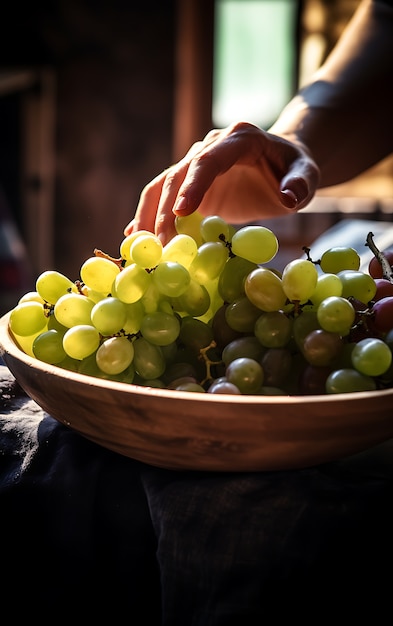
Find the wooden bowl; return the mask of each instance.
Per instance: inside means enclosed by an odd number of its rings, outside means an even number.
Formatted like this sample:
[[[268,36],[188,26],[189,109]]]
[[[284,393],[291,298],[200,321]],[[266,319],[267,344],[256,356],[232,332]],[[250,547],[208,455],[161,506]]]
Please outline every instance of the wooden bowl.
[[[25,392],[55,419],[96,443],[118,453],[155,466],[177,470],[240,471],[266,471],[301,468],[331,461],[360,452],[393,437],[393,389],[381,391],[313,396],[228,396],[164,390],[102,380],[68,371],[42,362],[26,355],[16,344],[8,331],[8,314],[0,318],[0,355]]]

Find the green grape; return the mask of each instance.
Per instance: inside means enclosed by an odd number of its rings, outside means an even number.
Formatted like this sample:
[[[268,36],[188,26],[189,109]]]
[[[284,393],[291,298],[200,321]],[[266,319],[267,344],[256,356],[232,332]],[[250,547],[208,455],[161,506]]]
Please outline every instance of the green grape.
[[[318,272],[315,265],[311,261],[303,259],[295,259],[291,261],[284,267],[282,275],[282,287],[288,299],[292,302],[305,302],[311,298],[317,284],[318,276]]]
[[[82,265],[80,269],[80,275],[81,279],[86,286],[93,290],[107,295],[111,293],[113,284],[120,271],[120,267],[115,262],[103,257],[95,256],[87,259]]]
[[[275,273],[269,269],[265,268],[256,268],[249,273],[245,280],[244,284],[245,292],[249,300],[262,311],[269,312],[276,311],[283,308],[287,300],[287,297],[284,291],[281,278]]]
[[[140,302],[145,313],[151,313],[158,310],[160,303],[162,299],[166,298],[158,289],[157,285],[155,283],[153,277],[148,287],[138,302]]]
[[[202,245],[204,240],[202,236],[200,227],[201,223],[204,218],[198,211],[195,211],[189,215],[185,216],[175,216],[175,227],[177,234],[184,234],[188,235],[192,237],[196,243],[198,247]]]
[[[85,285],[82,285],[80,290],[82,294],[83,295],[87,297],[92,301],[96,303],[105,298],[108,297],[108,294],[103,293],[96,291]]]
[[[372,391],[376,390],[376,383],[373,377],[365,375],[354,369],[348,368],[344,368],[331,372],[328,376],[325,383],[326,389],[326,393],[330,394],[337,393],[347,393],[367,391]]]
[[[201,321],[190,316],[182,317],[179,338],[181,343],[189,348],[194,352],[199,353],[200,350],[209,346],[213,341],[213,332],[211,326]]]
[[[18,304],[21,304],[25,302],[29,302],[34,301],[38,302],[42,305],[44,305],[45,301],[40,295],[37,291],[29,291],[20,297]]]
[[[130,265],[126,267],[115,277],[114,288],[112,295],[116,297],[126,304],[136,303],[146,292],[152,280],[151,274],[133,262]]]
[[[239,332],[253,333],[255,324],[261,313],[261,312],[246,296],[242,296],[230,303],[228,305],[225,312],[226,322],[231,328]]]
[[[253,225],[240,228],[233,236],[231,244],[233,254],[234,254],[257,264],[267,263],[275,257],[278,251],[278,241],[276,235],[269,229],[262,226]]]
[[[75,284],[70,279],[59,272],[49,270],[40,274],[36,281],[36,290],[43,300],[54,305],[60,297],[71,291],[76,291]]]
[[[84,324],[91,325],[91,313],[95,303],[85,296],[75,293],[68,293],[59,298],[54,307],[54,315],[59,323],[68,328],[77,325]]]
[[[116,334],[124,327],[127,317],[127,305],[117,298],[110,296],[93,305],[91,312],[91,322],[97,329],[101,335],[107,336]]]
[[[133,361],[134,355],[134,347],[132,342],[124,336],[116,336],[106,339],[98,348],[95,357],[99,369],[110,375],[117,375],[125,371]]]
[[[141,300],[136,301],[138,302],[126,304],[126,319],[123,325],[123,329],[126,334],[136,334],[139,332],[143,318],[146,312],[145,311]]]
[[[259,362],[266,351],[266,349],[253,334],[248,336],[239,337],[230,341],[222,350],[222,359],[225,366],[228,366],[229,363],[234,360],[241,357],[247,357]]]
[[[68,327],[60,323],[57,319],[54,314],[54,310],[52,309],[48,317],[48,321],[47,326],[48,330],[52,330],[52,329],[57,331],[63,335],[67,331]]]
[[[150,233],[137,237],[132,244],[130,250],[130,254],[133,262],[144,268],[151,268],[156,266],[160,262],[163,251],[163,247],[159,238],[153,234]]]
[[[163,249],[161,263],[166,261],[179,263],[188,269],[198,250],[196,241],[191,236],[184,234],[177,234],[165,245]]]
[[[339,355],[343,346],[343,338],[338,334],[330,332],[323,329],[317,329],[312,331],[305,337],[303,347],[303,353],[307,361],[312,365],[322,367],[330,365]]]
[[[43,332],[34,339],[32,346],[32,350],[35,358],[50,364],[57,364],[64,360],[67,356],[63,347],[63,334],[55,329],[51,329]]]
[[[66,355],[64,359],[60,362],[56,364],[56,366],[73,372],[79,372],[79,368],[82,362],[76,359],[74,359]]]
[[[228,259],[228,249],[220,242],[211,241],[202,244],[198,249],[197,253],[189,267],[189,271],[192,278],[200,284],[205,284],[206,282],[216,278],[220,275],[225,264]]]
[[[360,271],[352,270],[339,271],[337,275],[340,279],[343,285],[342,292],[342,296],[346,298],[352,297],[366,304],[374,298],[377,289],[375,281],[371,276]]]
[[[166,346],[175,342],[179,335],[180,331],[180,321],[176,315],[158,311],[145,315],[142,321],[140,331],[143,337],[151,343],[160,346]]]
[[[171,303],[175,311],[181,312],[194,317],[199,317],[205,314],[209,309],[211,302],[209,293],[204,285],[200,284],[194,280],[191,280],[186,290],[179,296],[171,299]]]
[[[316,286],[311,296],[312,303],[317,307],[326,298],[330,296],[342,296],[343,286],[342,282],[336,274],[332,273],[327,273],[319,275],[317,281]]]
[[[100,342],[100,336],[98,330],[91,325],[85,324],[77,324],[67,330],[63,337],[63,348],[68,356],[74,359],[81,360],[93,353],[98,349]]]
[[[226,263],[219,277],[218,284],[218,291],[224,302],[229,303],[245,294],[245,280],[251,271],[259,267],[255,264],[241,257],[230,257]]]
[[[222,242],[229,241],[230,235],[230,226],[224,219],[219,216],[212,215],[204,218],[201,222],[200,227],[200,231],[204,242]]]
[[[191,278],[188,269],[183,265],[175,261],[162,261],[155,269],[153,273],[153,282],[159,292],[165,296],[173,298],[179,296],[186,291],[191,282]]]
[[[152,344],[143,337],[139,337],[133,342],[134,350],[134,359],[133,361],[136,373],[143,379],[159,379],[165,373],[166,363],[160,346]]]
[[[38,336],[48,328],[45,328],[32,335],[28,335],[24,336],[16,334],[17,333],[11,332],[14,340],[22,351],[26,354],[34,358],[35,356],[32,349],[32,346],[35,339]]]
[[[264,382],[264,373],[261,365],[253,359],[245,357],[240,357],[230,362],[226,368],[225,375],[228,381],[236,386],[242,394],[257,394]]]
[[[282,311],[273,311],[269,312],[266,312],[259,316],[255,323],[254,330],[255,335],[262,345],[268,348],[277,348],[286,346],[290,341],[292,334],[293,321]]]
[[[355,310],[351,303],[346,298],[339,296],[330,296],[321,302],[317,310],[317,318],[320,325],[324,330],[344,336],[347,336],[355,319]]]
[[[128,262],[133,262],[130,250],[132,245],[138,237],[145,235],[153,235],[150,231],[145,230],[141,230],[132,233],[125,237],[122,241],[119,248],[120,253],[120,257],[124,260]]]
[[[33,300],[19,304],[11,311],[9,319],[9,327],[14,334],[27,337],[35,334],[47,328],[48,319],[44,307],[41,303]]]
[[[356,250],[350,247],[342,246],[336,246],[331,248],[330,248],[323,253],[320,260],[320,266],[323,272],[336,274],[341,271],[347,269],[358,270],[360,266],[360,257]]]
[[[392,352],[388,345],[382,340],[378,338],[365,338],[356,343],[352,350],[351,355],[352,364],[355,369],[366,376],[379,376],[385,373],[389,368],[392,362]]]
[[[117,374],[110,374],[105,372],[98,367],[96,359],[96,353],[93,353],[81,361],[80,362],[78,370],[80,374],[81,374],[98,378],[105,380],[110,380],[118,382],[133,383],[135,376],[135,370],[132,362],[125,370]]]

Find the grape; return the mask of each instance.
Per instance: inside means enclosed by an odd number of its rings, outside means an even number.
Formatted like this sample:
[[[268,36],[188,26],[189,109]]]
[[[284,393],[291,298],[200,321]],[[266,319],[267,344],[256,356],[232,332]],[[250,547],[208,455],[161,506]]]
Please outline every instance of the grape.
[[[85,324],[77,324],[67,330],[63,337],[63,347],[66,354],[73,359],[83,360],[98,349],[100,342],[100,336],[98,331],[94,326]]]
[[[241,332],[253,332],[255,324],[260,316],[261,312],[257,307],[250,302],[248,298],[244,296],[237,299],[229,304],[228,305],[225,312],[226,321],[229,326],[235,330]]]
[[[245,280],[244,285],[245,292],[249,300],[257,307],[263,311],[270,312],[276,311],[284,307],[287,297],[284,291],[281,279],[272,271],[266,268],[256,268],[249,273]]]
[[[141,231],[136,231],[126,236],[122,241],[119,249],[121,258],[129,263],[133,262],[130,250],[132,245],[138,237],[145,235],[152,235],[151,231],[143,230],[139,230]]]
[[[93,290],[105,294],[110,294],[112,290],[112,286],[114,281],[120,272],[120,269],[118,265],[109,259],[102,257],[94,256],[86,260],[82,265],[80,269],[80,276],[83,283]]]
[[[388,296],[390,297],[385,297],[379,300],[373,305],[372,310],[373,315],[372,322],[374,327],[378,330],[382,332],[387,332],[393,328],[393,296]]]
[[[286,348],[270,348],[266,350],[259,362],[261,364],[264,374],[264,386],[276,387],[280,388],[285,385],[291,370],[293,362],[291,352]]]
[[[70,328],[76,325],[84,324],[91,325],[91,313],[95,303],[85,296],[74,293],[68,293],[59,298],[54,307],[54,314],[58,322],[64,326]]]
[[[224,302],[230,303],[245,293],[245,281],[247,277],[252,270],[257,268],[256,264],[240,257],[234,257],[228,259],[220,275],[218,283],[218,290]]]
[[[45,310],[42,304],[36,301],[29,301],[17,305],[10,313],[9,324],[11,330],[14,334],[25,337],[28,337],[44,330],[47,326],[48,319],[45,313]]]
[[[292,331],[294,340],[298,350],[302,350],[305,338],[309,333],[316,329],[321,328],[318,319],[316,311],[305,311],[303,310],[300,315],[294,318]]]
[[[219,276],[223,269],[225,264],[228,259],[228,249],[220,242],[209,241],[203,244],[199,247],[196,255],[189,266],[189,271],[192,278],[196,281],[202,284]]]
[[[229,241],[230,235],[230,228],[228,223],[222,218],[216,215],[212,215],[204,218],[201,222],[200,227],[200,231],[204,242],[208,242]]]
[[[346,393],[353,392],[372,391],[376,390],[376,383],[374,378],[363,374],[354,369],[348,368],[345,368],[337,370],[330,373],[326,380],[326,393],[330,394],[335,393]]]
[[[179,383],[175,388],[175,390],[181,391],[194,392],[201,393],[205,393],[205,389],[200,384],[190,381],[184,381],[186,382]]]
[[[311,261],[302,259],[295,259],[291,261],[284,267],[282,275],[282,284],[283,290],[289,300],[293,302],[305,302],[311,298],[317,284],[318,276],[318,272],[315,265]]]
[[[306,359],[311,365],[318,366],[328,366],[340,354],[343,344],[343,338],[338,334],[330,332],[323,329],[317,329],[312,331],[305,337],[303,345],[303,353]]]
[[[29,302],[34,301],[38,302],[42,305],[44,305],[45,301],[40,295],[37,291],[30,291],[20,297],[18,304],[21,304],[25,302]]]
[[[206,287],[191,279],[186,289],[177,298],[171,298],[171,302],[175,310],[176,310],[195,317],[199,317],[205,314],[209,309],[211,302],[209,293],[206,288]]]
[[[145,310],[141,300],[138,300],[137,302],[126,304],[126,319],[123,325],[123,329],[125,333],[130,334],[136,334],[140,329],[143,318],[145,314]]]
[[[208,387],[207,391],[208,393],[217,394],[241,395],[239,388],[235,385],[227,380],[226,381],[225,377],[216,380],[212,382],[212,384]]]
[[[274,233],[266,227],[254,225],[256,226],[246,226],[241,228],[233,235],[231,243],[233,254],[241,257],[249,261],[257,264],[261,264],[269,262],[276,256],[278,249],[278,240]]]
[[[211,325],[213,331],[214,339],[216,343],[221,350],[225,348],[226,345],[235,339],[243,335],[244,334],[231,328],[227,322],[226,317],[226,309],[230,304],[222,304],[215,312],[212,318]]]
[[[382,266],[377,257],[373,256],[370,261],[368,267],[368,272],[374,279],[383,277],[383,270]],[[383,254],[387,261],[392,268],[393,262],[393,250],[384,250]]]
[[[98,348],[96,354],[96,362],[99,368],[104,372],[111,375],[115,375],[119,374],[127,369],[133,361],[134,355],[134,347],[132,342],[125,337],[120,336],[116,336],[105,340]]]
[[[48,270],[40,274],[36,281],[36,290],[43,300],[51,304],[55,304],[62,295],[75,290],[75,284],[70,279],[59,272],[50,270]]]
[[[385,297],[393,296],[393,283],[386,279],[381,278],[377,278],[373,280],[375,280],[376,290],[373,300],[377,301]]]
[[[325,251],[322,255],[320,261],[320,266],[323,272],[336,274],[343,270],[358,270],[360,266],[360,257],[357,251],[351,247],[341,246],[335,246]]]
[[[118,298],[124,303],[129,304],[137,302],[146,292],[152,280],[151,274],[133,262],[130,265],[126,267],[116,276],[114,284],[114,291],[113,295]]]
[[[256,360],[245,357],[240,357],[230,362],[226,369],[226,377],[228,381],[238,387],[242,394],[246,394],[246,395],[258,393],[264,381],[264,375],[262,367]]]
[[[153,273],[153,281],[159,292],[164,295],[170,297],[177,297],[184,293],[190,284],[191,278],[188,269],[181,264],[175,261],[162,261],[156,268]]]
[[[151,343],[160,346],[165,346],[174,343],[180,334],[180,323],[178,318],[173,314],[158,311],[144,316],[142,321],[140,330],[143,337]]]
[[[99,301],[99,302],[94,305],[91,311],[91,322],[96,327],[100,334],[105,336],[116,334],[123,328],[127,318],[127,305],[117,298],[111,296]]]
[[[213,332],[210,326],[203,322],[190,316],[187,316],[181,319],[181,326],[179,336],[179,341],[194,351],[199,353],[200,350],[209,346],[213,340]]]
[[[63,346],[63,334],[53,328],[40,334],[34,339],[32,346],[33,353],[36,358],[47,363],[53,364],[57,364],[64,360],[67,356]]]
[[[130,255],[133,262],[144,268],[151,268],[157,265],[161,259],[163,251],[163,247],[159,238],[153,234],[146,234],[137,237],[131,245],[130,250]]]
[[[204,241],[201,232],[201,223],[204,218],[203,218],[202,214],[197,211],[195,211],[187,216],[175,216],[175,227],[177,234],[184,234],[188,235],[192,237],[196,243],[198,247],[202,245]]]
[[[343,285],[342,296],[346,298],[352,297],[364,303],[368,303],[374,298],[376,291],[376,284],[373,278],[367,274],[360,271],[352,270],[344,270],[337,273]]]
[[[266,312],[259,316],[254,327],[254,333],[262,345],[268,348],[277,348],[286,346],[291,338],[293,323],[283,311],[274,311],[270,312]]]
[[[334,333],[340,334],[344,336],[348,334],[355,319],[355,310],[351,303],[343,297],[339,296],[331,296],[322,301],[317,310],[317,318],[320,325],[324,330]]]
[[[315,366],[308,363],[300,375],[298,387],[301,395],[309,395],[322,394],[326,393],[326,382],[333,369],[327,366]]]
[[[386,372],[389,368],[392,362],[392,353],[388,345],[378,338],[365,338],[357,343],[353,348],[351,355],[352,364],[355,369],[361,373],[368,376],[378,376]]]
[[[161,262],[169,261],[179,263],[188,269],[188,268],[196,255],[198,250],[196,242],[191,236],[184,234],[177,234],[164,246],[162,254]]]
[[[246,357],[251,358],[259,362],[266,351],[266,349],[255,336],[252,335],[248,336],[240,337],[233,340],[226,345],[222,351],[222,359],[226,367],[231,361],[232,361],[240,357]]]
[[[143,337],[139,337],[133,342],[134,352],[134,357],[133,361],[136,373],[144,379],[159,379],[164,374],[166,366],[165,360],[162,352],[159,346],[152,344]]]
[[[326,273],[319,276],[318,277],[316,285],[311,297],[313,304],[317,306],[326,298],[330,296],[341,296],[343,289],[343,285],[340,279],[336,274],[330,273]]]

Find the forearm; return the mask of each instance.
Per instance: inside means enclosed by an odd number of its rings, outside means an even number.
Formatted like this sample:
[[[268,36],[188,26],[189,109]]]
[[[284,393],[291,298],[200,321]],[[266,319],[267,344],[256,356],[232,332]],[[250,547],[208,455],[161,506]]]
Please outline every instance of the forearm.
[[[381,2],[367,0],[362,4],[333,52],[308,85],[303,88],[284,110],[276,122],[269,131],[300,143],[306,146],[320,169],[320,187],[338,184],[354,177],[390,154],[393,147],[393,8]]]

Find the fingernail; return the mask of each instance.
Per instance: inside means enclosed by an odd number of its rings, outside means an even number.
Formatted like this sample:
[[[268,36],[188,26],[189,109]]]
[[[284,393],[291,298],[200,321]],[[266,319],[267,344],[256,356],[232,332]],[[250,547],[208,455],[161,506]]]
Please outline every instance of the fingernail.
[[[292,209],[296,207],[298,203],[298,200],[295,194],[289,189],[282,189],[281,194],[282,202],[287,208]]]
[[[187,211],[188,206],[188,202],[186,197],[185,196],[181,196],[176,202],[173,208],[173,212],[178,215],[183,213]]]

